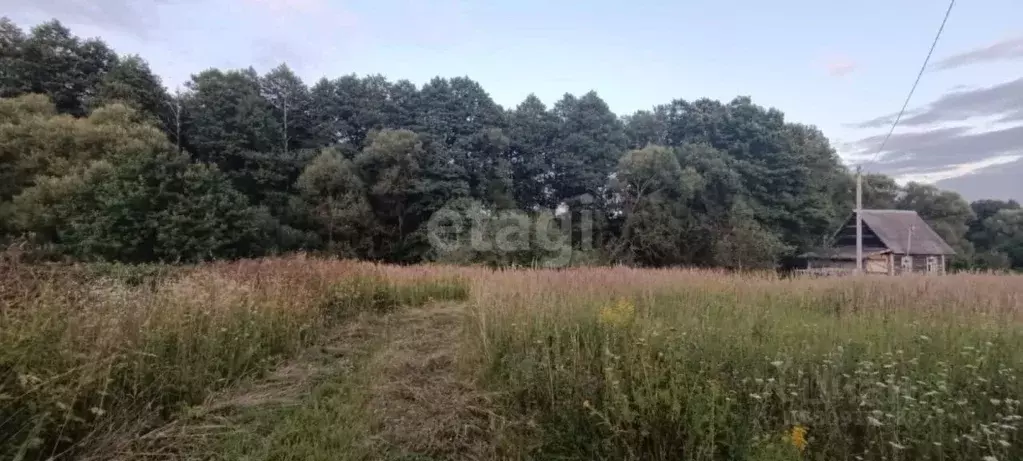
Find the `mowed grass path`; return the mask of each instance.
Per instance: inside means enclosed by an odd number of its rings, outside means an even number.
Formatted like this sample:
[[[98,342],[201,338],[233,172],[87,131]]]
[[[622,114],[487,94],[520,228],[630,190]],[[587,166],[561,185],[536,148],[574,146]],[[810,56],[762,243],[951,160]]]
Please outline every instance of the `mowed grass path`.
[[[436,303],[421,307],[401,309],[388,313],[364,315],[350,320],[322,345],[315,346],[269,375],[228,390],[191,409],[189,417],[171,423],[145,437],[153,443],[134,445],[124,459],[139,459],[163,451],[163,456],[184,459],[237,460],[391,460],[495,459],[489,440],[488,402],[457,374],[455,356],[465,311],[462,304]]]

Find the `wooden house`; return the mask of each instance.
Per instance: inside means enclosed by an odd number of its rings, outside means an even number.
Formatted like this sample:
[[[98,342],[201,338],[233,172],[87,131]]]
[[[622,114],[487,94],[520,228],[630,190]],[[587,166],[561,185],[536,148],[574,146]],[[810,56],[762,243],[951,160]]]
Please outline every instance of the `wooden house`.
[[[863,265],[864,273],[893,275],[912,273],[944,274],[946,269],[946,258],[956,253],[915,211],[899,210],[862,210]],[[806,264],[806,272],[817,273],[852,273],[856,267],[856,223],[854,213],[835,234],[832,245],[827,249],[802,255]]]

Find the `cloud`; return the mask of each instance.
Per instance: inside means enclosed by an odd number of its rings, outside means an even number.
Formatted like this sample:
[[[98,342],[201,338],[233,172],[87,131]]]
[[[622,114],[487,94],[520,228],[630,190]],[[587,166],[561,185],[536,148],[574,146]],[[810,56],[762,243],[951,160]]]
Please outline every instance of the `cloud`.
[[[902,123],[908,126],[926,125],[943,122],[956,121],[963,121],[976,117],[994,116],[1016,111],[1023,107],[1023,77],[1019,79],[980,89],[953,92],[943,96],[914,115],[903,119]]]
[[[834,77],[841,77],[849,74],[856,70],[857,66],[853,61],[845,57],[835,57],[828,60],[826,67],[828,74]]]
[[[891,126],[898,114],[896,113],[886,115],[861,122],[853,124],[845,125],[850,127],[866,129],[873,128],[887,127]]]
[[[926,106],[908,111],[900,121],[899,127],[908,127],[932,125],[950,122],[960,122],[979,117],[994,117],[1006,121],[1023,121],[1023,77],[1015,80],[983,88],[961,89],[946,94]],[[890,114],[852,125],[857,128],[877,128],[890,126],[897,114]]]
[[[1023,184],[1020,180],[1023,175],[1023,157],[1014,162],[994,165],[976,171],[972,173],[952,178],[941,180],[936,183],[939,187],[956,190],[968,200],[991,199],[1010,199],[1023,200]]]
[[[987,46],[944,58],[935,63],[930,67],[934,70],[944,70],[958,68],[986,62],[1010,60],[1023,59],[1023,36],[1020,36],[999,41]]]
[[[911,181],[918,182],[931,183],[974,174],[992,167],[1010,164],[1012,164],[1023,158],[1023,154],[997,156],[975,162],[951,165],[944,167],[929,168],[904,175],[897,179],[901,182],[907,182]]]
[[[9,0],[0,0],[0,6],[3,10],[14,11],[32,11],[50,17],[58,17],[71,24],[86,24],[108,29],[115,29],[145,38],[158,19],[155,13],[160,6],[170,3],[174,0],[37,0],[28,1]]]
[[[898,169],[902,171],[910,171],[976,162],[1003,155],[1011,155],[1023,153],[1023,124],[1007,128],[976,132],[964,127],[943,128],[924,132],[898,133],[890,138],[880,159],[868,167],[878,170],[890,171]],[[862,150],[876,149],[884,135],[880,135],[864,139],[858,144]]]
[[[312,12],[323,8],[324,4],[323,0],[243,0],[243,3],[259,6],[277,12]]]

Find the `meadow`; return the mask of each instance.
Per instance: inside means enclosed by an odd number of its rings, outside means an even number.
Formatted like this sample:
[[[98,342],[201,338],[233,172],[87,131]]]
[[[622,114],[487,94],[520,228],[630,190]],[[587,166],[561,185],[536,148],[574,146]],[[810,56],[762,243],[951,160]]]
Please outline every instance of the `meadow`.
[[[402,267],[296,256],[187,266],[33,265],[7,260],[0,261],[0,459],[462,459],[1005,460],[1022,459],[1023,277],[977,274],[884,278],[782,279],[772,274],[743,274],[681,269],[584,268],[560,270],[505,270],[423,265]]]

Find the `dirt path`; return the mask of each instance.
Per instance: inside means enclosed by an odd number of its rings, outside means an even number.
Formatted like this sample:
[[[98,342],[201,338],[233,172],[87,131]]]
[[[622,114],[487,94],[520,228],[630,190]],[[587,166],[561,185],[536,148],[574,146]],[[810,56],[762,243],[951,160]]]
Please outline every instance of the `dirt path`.
[[[488,402],[457,370],[457,356],[464,313],[462,304],[441,303],[419,308],[408,308],[385,314],[366,315],[341,325],[325,343],[313,348],[263,378],[227,390],[188,412],[187,416],[138,440],[111,443],[93,459],[314,460],[487,460],[496,458],[489,435],[493,424]]]

